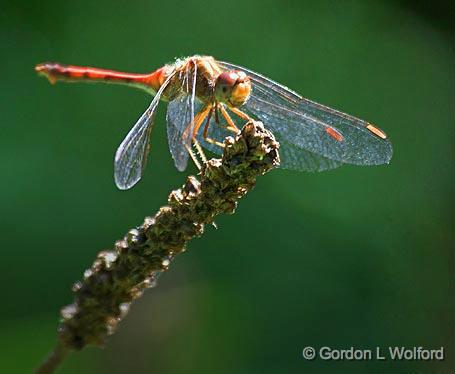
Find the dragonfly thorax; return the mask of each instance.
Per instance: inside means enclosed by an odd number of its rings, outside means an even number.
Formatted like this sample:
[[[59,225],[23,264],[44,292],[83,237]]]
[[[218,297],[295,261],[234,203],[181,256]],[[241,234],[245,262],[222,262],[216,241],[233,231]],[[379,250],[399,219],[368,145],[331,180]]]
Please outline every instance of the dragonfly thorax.
[[[232,70],[221,73],[217,78],[215,84],[215,97],[217,101],[225,103],[233,107],[241,107],[248,99],[251,92],[251,83],[249,77],[244,72],[237,70]]]
[[[231,107],[239,107],[246,103],[251,93],[251,85],[250,78],[242,71],[237,69],[223,70],[213,58],[209,56],[193,56],[176,62],[171,70],[168,74],[176,73],[169,84],[169,88],[164,92],[164,97],[170,101],[174,98],[182,94],[190,94],[193,90],[197,98],[202,102],[206,104],[211,104],[217,102],[226,104]]]

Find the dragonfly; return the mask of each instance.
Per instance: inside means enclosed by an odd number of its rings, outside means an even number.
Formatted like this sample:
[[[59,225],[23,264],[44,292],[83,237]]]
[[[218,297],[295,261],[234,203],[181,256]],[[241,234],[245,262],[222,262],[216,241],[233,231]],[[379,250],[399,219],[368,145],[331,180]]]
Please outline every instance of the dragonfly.
[[[190,156],[199,165],[192,151],[192,145],[202,152],[201,146],[217,154],[223,154],[223,138],[238,132],[240,124],[255,118],[263,122],[274,134],[280,144],[280,168],[304,171],[325,171],[345,164],[362,165],[388,164],[392,156],[392,145],[384,131],[371,123],[309,100],[283,85],[249,69],[227,62],[219,61],[210,56],[195,56],[178,59],[150,73],[144,74],[125,73],[112,70],[55,63],[44,63],[36,65],[35,70],[53,83],[60,81],[74,82],[79,81],[115,83],[142,89],[155,96],[150,104],[128,133],[116,151],[114,162],[114,180],[119,189],[126,190],[135,185],[142,177],[150,148],[150,138],[159,101],[168,102],[166,117],[168,145],[176,167],[179,171],[185,170]]]

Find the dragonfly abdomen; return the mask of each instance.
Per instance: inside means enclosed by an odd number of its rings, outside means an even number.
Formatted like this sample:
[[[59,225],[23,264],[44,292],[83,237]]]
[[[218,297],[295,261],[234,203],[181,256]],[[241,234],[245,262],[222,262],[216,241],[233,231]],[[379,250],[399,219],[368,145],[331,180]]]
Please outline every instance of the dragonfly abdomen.
[[[79,82],[77,81],[99,82],[130,85],[150,91],[157,91],[165,79],[163,67],[149,74],[139,74],[119,72],[112,70],[89,67],[59,64],[60,63],[43,63],[36,66],[35,69],[38,73],[47,77],[50,82],[54,84],[59,81]]]

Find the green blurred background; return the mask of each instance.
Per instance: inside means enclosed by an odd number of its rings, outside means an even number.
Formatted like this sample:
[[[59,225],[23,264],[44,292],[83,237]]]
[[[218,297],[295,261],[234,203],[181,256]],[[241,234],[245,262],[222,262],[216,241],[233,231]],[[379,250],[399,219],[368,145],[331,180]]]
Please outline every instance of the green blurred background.
[[[105,349],[90,348],[71,356],[60,371],[64,373],[309,373],[455,372],[454,331],[453,138],[455,86],[454,15],[452,2],[372,1],[283,1],[179,2],[143,0],[133,2],[91,1],[2,1],[0,14],[1,76],[0,104],[1,234],[0,289],[3,301],[0,311],[0,373],[31,372],[55,343],[59,308],[72,301],[71,286],[91,263],[99,250],[111,247],[113,242],[164,204],[171,189],[181,186],[186,176],[174,169],[165,139],[164,104],[160,109],[152,141],[152,151],[145,177],[134,189],[121,193],[113,183],[113,154],[119,143],[151,99],[142,92],[118,86],[51,84],[35,75],[33,65],[47,60],[147,73],[178,56],[206,54],[254,69],[317,101],[370,120],[386,130],[395,147],[391,165],[369,168],[346,166],[330,172],[311,174],[277,170],[258,180],[257,187],[242,200],[235,215],[217,218],[219,229],[207,228],[205,236],[190,243],[188,252],[179,256],[156,287],[138,300]],[[305,361],[301,355],[302,347],[363,348],[402,346],[446,347],[444,362],[347,362]]]

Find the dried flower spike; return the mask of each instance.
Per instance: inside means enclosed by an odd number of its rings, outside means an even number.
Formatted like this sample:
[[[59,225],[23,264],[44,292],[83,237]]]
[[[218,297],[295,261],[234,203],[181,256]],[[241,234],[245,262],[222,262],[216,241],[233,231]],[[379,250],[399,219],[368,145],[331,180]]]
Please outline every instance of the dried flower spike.
[[[183,187],[170,193],[167,206],[162,207],[154,217],[147,217],[142,225],[128,231],[124,238],[116,243],[114,249],[100,252],[90,269],[85,271],[83,280],[72,286],[75,294],[74,302],[61,310],[61,320],[57,347],[38,370],[39,373],[51,373],[71,350],[79,350],[88,345],[103,345],[127,312],[132,301],[141,296],[144,290],[154,286],[159,275],[168,268],[175,255],[184,251],[189,240],[203,233],[205,225],[212,223],[217,215],[223,213],[234,214],[238,200],[250,190],[255,184],[256,177],[262,175],[279,165],[278,144],[272,134],[263,127],[262,123],[250,120],[234,138],[226,137],[224,153],[222,159],[211,159],[200,169],[199,180],[190,175]]]

